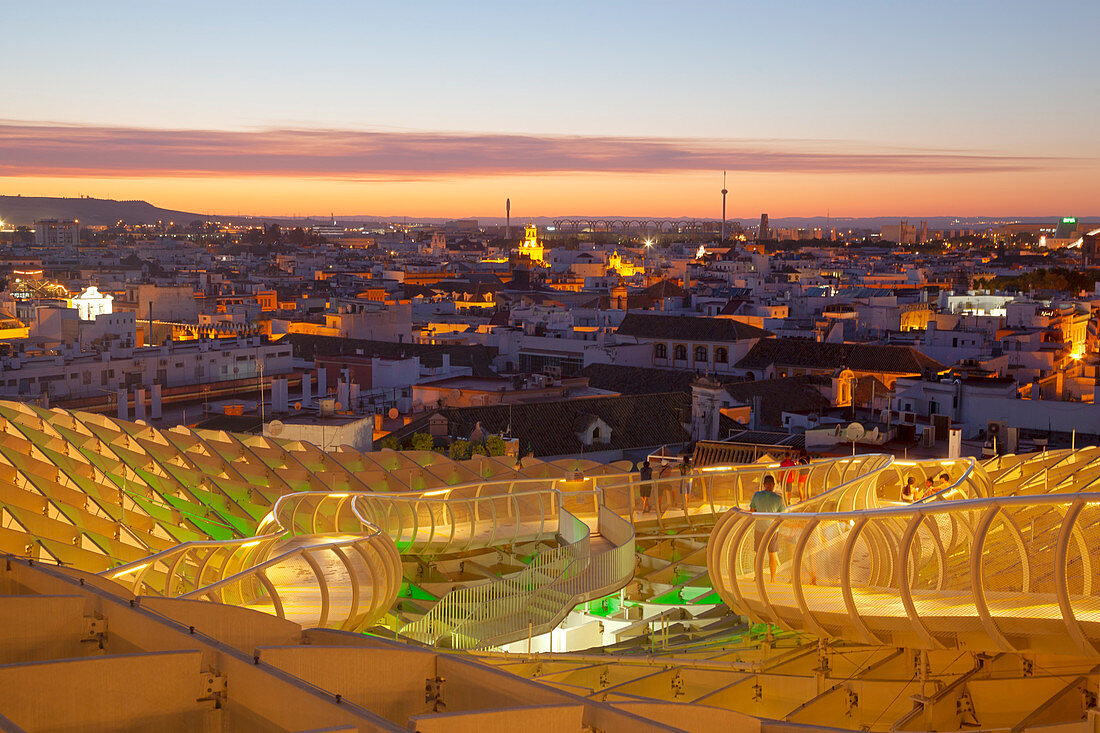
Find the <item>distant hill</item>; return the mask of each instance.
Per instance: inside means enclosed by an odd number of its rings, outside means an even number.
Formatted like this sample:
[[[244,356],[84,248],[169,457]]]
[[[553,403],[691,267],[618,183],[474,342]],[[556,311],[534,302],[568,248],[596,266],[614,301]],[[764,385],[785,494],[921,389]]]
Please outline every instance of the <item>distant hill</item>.
[[[121,221],[128,224],[150,223],[170,221],[186,225],[193,221],[214,218],[221,221],[243,224],[278,223],[283,225],[308,227],[331,222],[330,216],[300,217],[224,215],[201,214],[160,208],[142,200],[120,201],[110,199],[13,196],[0,196],[0,221],[20,226],[33,224],[36,219],[76,219],[87,225],[109,225]],[[779,217],[770,219],[773,228],[792,227],[834,226],[838,229],[859,229],[878,230],[883,224],[896,224],[903,218],[916,225],[923,217],[931,228],[981,228],[1008,221],[1047,222],[1053,224],[1059,220],[1059,215],[1010,217],[950,217],[944,216],[910,217]],[[405,221],[427,224],[441,224],[453,219],[444,217],[416,217],[361,215],[341,215],[335,218],[343,226]],[[513,226],[521,226],[531,220],[544,227],[559,219],[636,219],[641,217],[623,217],[606,216],[512,217]],[[504,225],[504,217],[483,216],[475,217],[482,226]],[[759,220],[731,217],[729,221],[755,227]],[[689,221],[692,217],[654,217],[659,219]]]
[[[187,224],[197,219],[205,219],[204,215],[158,208],[145,201],[119,201],[107,199],[12,196],[0,196],[0,220],[17,226],[30,225],[37,219],[75,219],[86,225],[105,225],[114,224],[121,220],[127,224],[152,223],[159,221],[172,221]]]

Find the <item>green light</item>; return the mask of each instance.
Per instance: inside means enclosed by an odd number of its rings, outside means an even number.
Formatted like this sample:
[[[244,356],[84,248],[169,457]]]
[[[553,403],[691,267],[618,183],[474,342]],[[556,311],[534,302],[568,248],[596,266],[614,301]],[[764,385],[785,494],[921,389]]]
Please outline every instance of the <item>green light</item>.
[[[1075,217],[1063,217],[1062,222],[1064,224],[1076,224],[1077,221]]]

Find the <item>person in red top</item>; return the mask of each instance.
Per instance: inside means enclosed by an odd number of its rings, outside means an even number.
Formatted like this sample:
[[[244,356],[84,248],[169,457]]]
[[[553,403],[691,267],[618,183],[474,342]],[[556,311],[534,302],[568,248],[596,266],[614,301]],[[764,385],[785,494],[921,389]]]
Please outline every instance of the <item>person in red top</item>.
[[[809,499],[808,479],[810,471],[807,467],[794,471],[798,476],[798,494],[800,502]],[[808,453],[802,451],[796,462],[800,466],[807,466],[811,463]]]
[[[779,472],[783,498],[786,504],[790,504],[792,497],[792,491],[797,480],[796,471],[790,470],[797,464],[793,457],[787,456],[780,464],[780,468],[784,469]]]

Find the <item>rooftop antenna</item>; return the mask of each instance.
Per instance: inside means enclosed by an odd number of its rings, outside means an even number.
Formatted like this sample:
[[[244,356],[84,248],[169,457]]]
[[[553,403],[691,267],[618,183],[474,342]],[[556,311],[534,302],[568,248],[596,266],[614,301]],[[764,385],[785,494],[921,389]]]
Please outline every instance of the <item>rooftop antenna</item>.
[[[722,199],[722,218],[720,240],[723,244],[726,239],[726,200],[728,192],[726,185],[726,171],[723,171],[723,186],[721,191]]]

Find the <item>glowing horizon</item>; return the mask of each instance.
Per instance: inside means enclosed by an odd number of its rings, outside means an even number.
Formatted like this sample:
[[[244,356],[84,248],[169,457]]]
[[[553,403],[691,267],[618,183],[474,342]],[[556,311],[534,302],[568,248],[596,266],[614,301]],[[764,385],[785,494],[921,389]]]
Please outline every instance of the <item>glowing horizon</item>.
[[[8,57],[35,61],[0,78],[5,120],[0,120],[0,190],[4,193],[138,199],[181,211],[280,216],[337,212],[346,215],[432,217],[497,216],[510,196],[515,216],[719,217],[721,170],[729,170],[729,218],[801,216],[1013,216],[1035,211],[1095,213],[1100,196],[1100,141],[1093,128],[1100,113],[1094,70],[1079,54],[1057,53],[1034,36],[1057,10],[1017,0],[899,4],[844,0],[820,5],[781,0],[766,4],[563,2],[552,5],[431,2],[390,6],[331,0],[310,5],[272,0],[261,13],[244,4],[197,1],[182,7],[121,2],[97,5],[62,0],[7,8],[8,28],[50,28],[49,54],[34,33],[8,34]],[[1052,0],[1073,23],[1059,26],[1058,49],[1086,48],[1100,17],[1097,3]]]

